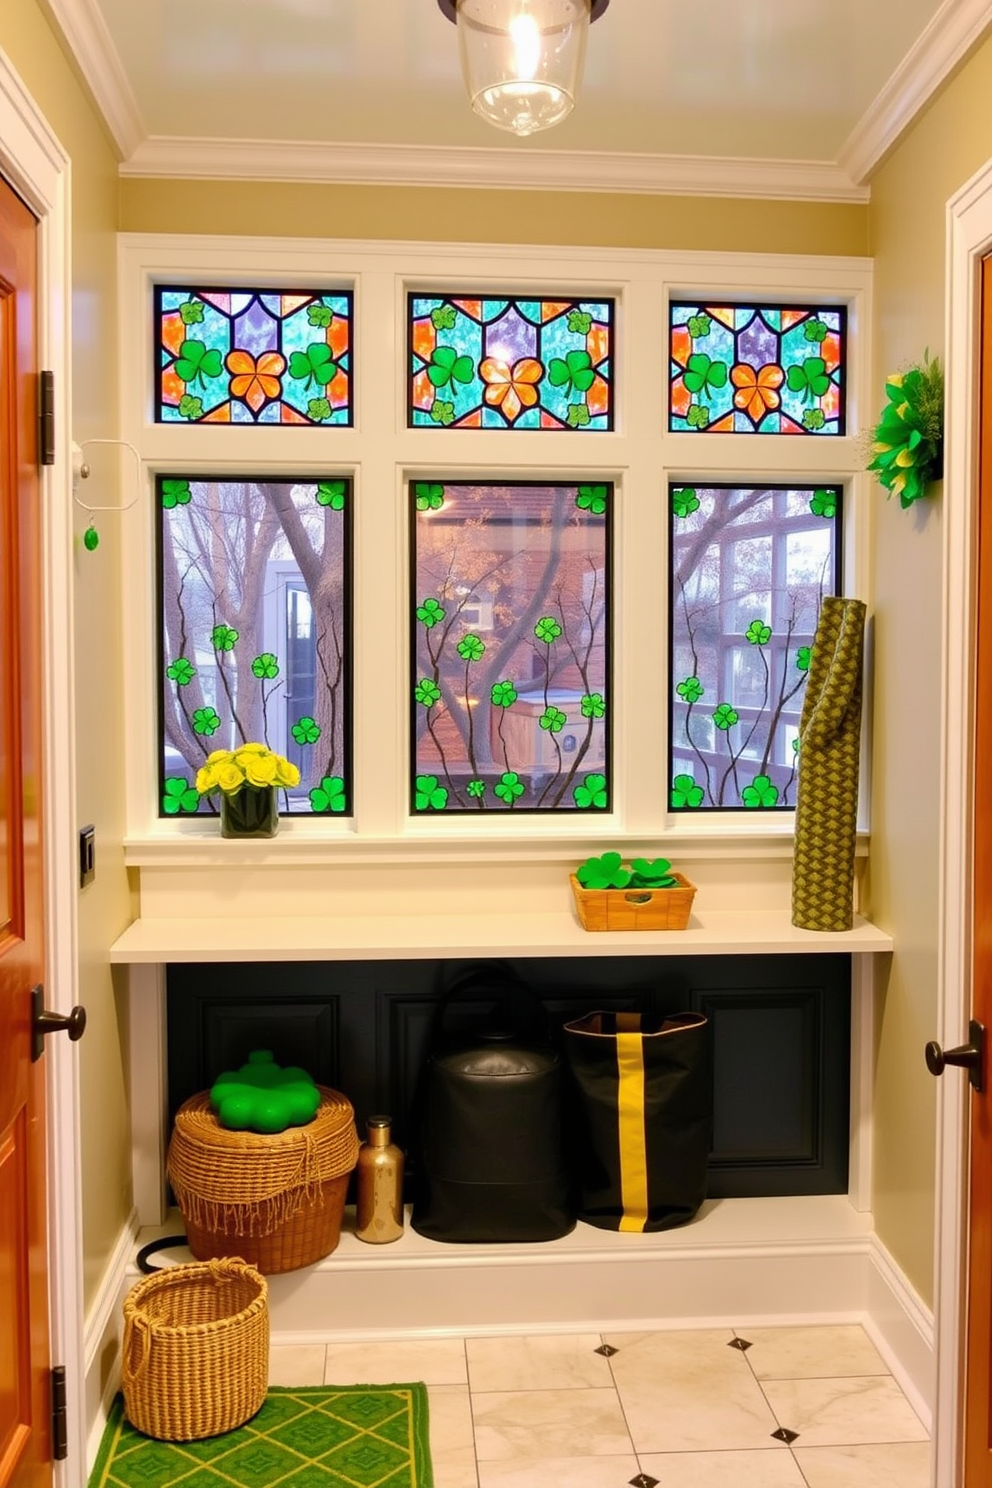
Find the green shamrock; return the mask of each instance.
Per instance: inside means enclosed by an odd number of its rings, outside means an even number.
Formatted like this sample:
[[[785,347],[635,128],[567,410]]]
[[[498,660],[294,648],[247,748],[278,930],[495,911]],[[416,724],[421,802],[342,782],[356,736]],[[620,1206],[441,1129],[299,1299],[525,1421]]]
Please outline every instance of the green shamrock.
[[[345,507],[346,483],[342,480],[318,482],[316,496],[317,504],[339,512]]]
[[[758,775],[753,780],[751,784],[743,788],[742,793],[743,804],[749,809],[773,807],[776,803],[779,795],[778,788],[771,782],[769,777],[765,775]]]
[[[700,806],[704,797],[704,789],[696,783],[692,775],[683,773],[675,776],[673,780],[670,796],[671,809],[696,808]]]
[[[508,708],[516,701],[518,695],[512,681],[504,680],[493,685],[491,691],[491,703],[495,706],[502,708]]]
[[[216,625],[211,634],[211,640],[215,651],[232,651],[239,637],[239,632],[225,624]]]
[[[676,692],[683,700],[690,704],[697,702],[704,694],[704,687],[694,675],[685,679],[677,685]]]
[[[203,409],[202,399],[185,393],[180,399],[178,410],[181,417],[193,421],[202,417]]]
[[[599,692],[583,695],[580,701],[580,707],[583,718],[601,718],[605,715],[606,707],[605,699]]]
[[[537,639],[549,646],[562,635],[562,626],[552,616],[545,616],[540,618],[534,628],[534,634]]]
[[[591,807],[602,809],[606,807],[608,799],[606,777],[598,773],[586,774],[581,784],[574,787],[572,795],[577,807],[584,809]]]
[[[791,365],[787,372],[787,384],[790,391],[803,393],[807,402],[825,395],[831,386],[831,379],[826,373],[826,365],[823,357],[814,356],[806,358],[804,362]]]
[[[311,715],[303,715],[291,727],[291,732],[296,743],[302,746],[315,744],[321,736],[322,730]]]
[[[347,808],[347,800],[343,778],[336,776],[323,778],[319,787],[312,788],[308,793],[313,811],[317,813],[343,813]]]
[[[567,422],[570,427],[577,428],[588,426],[591,420],[588,408],[584,403],[571,403],[568,408]]]
[[[249,1053],[248,1062],[236,1070],[228,1070],[219,1075],[210,1090],[210,1104],[220,1126],[231,1130],[275,1134],[292,1127],[304,1126],[313,1120],[320,1105],[321,1095],[311,1076],[297,1066],[283,1068],[276,1064],[270,1051],[256,1050]]]
[[[446,788],[439,786],[436,775],[416,776],[415,783],[415,809],[421,811],[429,809],[438,810],[443,810],[447,802],[448,792]]]
[[[608,489],[605,485],[579,485],[575,503],[577,507],[583,510],[588,510],[594,515],[600,515],[606,512]]]
[[[836,515],[837,507],[837,491],[828,489],[816,489],[810,501],[810,509],[816,515],[829,519]]]
[[[179,505],[189,504],[191,500],[190,481],[178,479],[164,479],[161,484],[161,503],[163,508],[171,509]]]
[[[567,714],[553,706],[548,706],[539,719],[539,725],[543,730],[550,731],[553,735],[559,733],[567,721]]]
[[[621,853],[614,851],[609,851],[599,856],[591,856],[576,869],[576,877],[582,886],[589,889],[627,888],[632,876],[631,870],[622,866]]]
[[[414,487],[416,509],[419,511],[436,510],[440,509],[444,503],[444,489],[443,485],[435,483],[417,482]]]
[[[204,306],[202,302],[192,297],[178,307],[181,320],[184,325],[188,325],[196,323],[202,323],[204,319]]]
[[[332,412],[329,400],[325,397],[308,399],[307,411],[309,417],[314,423],[319,423],[330,418]]]
[[[212,707],[204,707],[194,711],[192,718],[192,726],[195,734],[209,736],[215,733],[221,726],[221,719]]]
[[[332,312],[329,306],[322,303],[308,305],[307,312],[309,324],[314,327],[327,329],[330,325],[332,320]]]
[[[689,317],[687,327],[689,334],[694,340],[703,338],[709,335],[711,330],[711,317],[703,312]]]
[[[670,861],[661,857],[651,860],[640,857],[632,860],[632,885],[639,887],[650,887],[665,888],[677,885],[678,881],[672,873]]]
[[[520,780],[516,772],[503,773],[499,782],[494,787],[494,794],[512,806],[518,798],[524,794],[525,786]]]
[[[338,367],[326,342],[315,342],[309,344],[305,352],[295,351],[290,355],[289,374],[295,381],[306,381],[305,391],[316,385],[324,389],[333,379],[337,373]]]
[[[803,672],[808,672],[810,664],[812,652],[812,648],[808,646],[802,646],[797,649],[796,656],[796,665],[797,669]]]
[[[456,309],[450,305],[441,305],[433,309],[431,313],[431,320],[434,327],[437,331],[453,329],[456,323]]]
[[[589,313],[573,310],[568,313],[567,320],[567,327],[569,331],[577,334],[586,335],[592,327],[592,317]]]
[[[481,659],[485,651],[485,645],[479,637],[473,634],[467,634],[457,643],[458,654],[466,661],[477,661]]]
[[[820,344],[825,340],[828,333],[828,328],[825,322],[816,318],[813,318],[806,322],[804,329],[805,339],[811,343]]]
[[[714,361],[707,353],[697,352],[689,357],[687,367],[683,377],[684,384],[690,393],[697,394],[706,389],[715,391],[726,386],[728,374],[727,366],[724,362]]]
[[[195,339],[182,341],[174,367],[176,374],[187,386],[194,383],[201,387],[205,387],[204,378],[215,378],[221,375],[222,363],[220,351],[214,348],[208,349],[204,342]]]
[[[551,358],[548,370],[549,383],[554,387],[563,389],[566,397],[574,390],[581,393],[586,393],[596,379],[589,352],[582,350],[570,350],[564,359],[556,357]]]
[[[824,428],[826,421],[826,416],[821,408],[808,408],[803,411],[802,422],[803,426],[808,430],[812,432],[816,432]]]
[[[430,410],[430,416],[433,422],[446,427],[453,423],[455,415],[454,403],[445,401],[435,400],[432,404]]]
[[[416,701],[428,709],[435,705],[440,700],[441,694],[440,688],[432,679],[424,678],[417,683],[414,693]]]
[[[715,726],[722,731],[727,731],[737,723],[739,716],[736,710],[730,704],[724,703],[718,706],[712,715]]]
[[[470,797],[478,799],[482,798],[485,792],[486,788],[485,782],[477,779],[468,782],[467,787],[467,792]]]
[[[422,622],[426,629],[430,629],[445,618],[446,611],[435,598],[430,597],[423,600],[416,610],[416,618]]]
[[[701,503],[694,488],[679,488],[672,491],[671,495],[672,511],[676,517],[684,519],[699,509]]]
[[[166,675],[179,686],[186,686],[196,674],[196,669],[188,659],[181,657],[173,661],[166,669]]]
[[[702,430],[707,427],[710,421],[710,409],[704,405],[693,403],[689,408],[686,415],[686,420],[689,427]]]
[[[757,618],[750,623],[745,633],[745,637],[753,646],[766,645],[772,636],[772,628]]]
[[[195,812],[198,808],[200,797],[195,787],[185,777],[171,776],[165,778],[162,802],[162,810],[167,815],[175,815],[181,812]]]
[[[261,653],[252,660],[251,669],[254,676],[261,680],[274,680],[279,674],[279,664],[276,655],[272,653]]]
[[[459,355],[455,347],[447,346],[437,346],[433,352],[431,362],[427,369],[428,378],[435,388],[445,388],[452,380],[465,384],[471,383],[474,371],[472,358],[465,354]]]

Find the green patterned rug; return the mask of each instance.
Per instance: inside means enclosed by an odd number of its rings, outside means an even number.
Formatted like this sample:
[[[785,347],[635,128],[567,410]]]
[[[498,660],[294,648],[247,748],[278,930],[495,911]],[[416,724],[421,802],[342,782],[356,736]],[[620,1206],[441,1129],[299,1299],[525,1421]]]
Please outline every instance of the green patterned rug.
[[[190,1443],[161,1442],[140,1434],[124,1417],[122,1396],[115,1399],[88,1488],[259,1488],[433,1488],[428,1442],[427,1386],[417,1383],[378,1386],[270,1387],[260,1412],[242,1427],[225,1434]]]

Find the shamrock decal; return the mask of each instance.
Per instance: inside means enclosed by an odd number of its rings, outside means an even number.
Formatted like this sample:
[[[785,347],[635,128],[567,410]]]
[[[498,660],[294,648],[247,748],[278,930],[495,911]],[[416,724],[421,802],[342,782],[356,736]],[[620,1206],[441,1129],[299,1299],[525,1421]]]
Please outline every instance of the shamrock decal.
[[[457,647],[458,654],[466,661],[477,661],[481,659],[485,651],[485,645],[479,637],[473,634],[467,634],[458,642]]]
[[[196,812],[200,797],[195,787],[184,777],[171,776],[165,778],[162,802],[162,809],[165,815],[174,815],[184,812]]]
[[[161,504],[164,509],[172,509],[180,505],[190,504],[191,498],[190,481],[178,479],[164,479],[161,484]]]
[[[584,694],[580,701],[580,707],[583,718],[601,718],[605,715],[606,707],[605,700],[601,693]]]
[[[324,389],[337,373],[338,367],[326,342],[316,342],[309,344],[305,352],[296,351],[291,354],[289,364],[289,374],[294,380],[306,382],[306,391],[316,385]]]
[[[494,787],[494,792],[496,796],[505,801],[508,805],[513,806],[515,802],[525,791],[525,786],[520,780],[516,772],[505,772],[498,783]]]
[[[699,430],[706,428],[710,421],[710,409],[704,405],[693,403],[689,408],[686,415],[686,421],[689,427]]]
[[[671,497],[672,511],[676,517],[684,519],[699,509],[701,503],[694,488],[680,488],[672,490]]]
[[[539,726],[553,735],[561,731],[567,721],[567,714],[553,706],[548,706],[544,711],[539,720]]]
[[[726,363],[712,360],[707,353],[697,352],[689,357],[686,370],[683,376],[684,385],[690,393],[697,394],[706,389],[715,391],[727,386],[728,370]]]
[[[831,385],[831,379],[826,373],[826,365],[823,357],[813,356],[806,358],[804,362],[791,365],[787,372],[787,387],[794,392],[803,393],[806,402],[810,402],[815,398],[821,398],[827,393]]]
[[[690,704],[697,702],[704,695],[704,688],[697,677],[693,676],[685,679],[677,685],[676,692],[683,700]]]
[[[196,669],[188,659],[181,657],[172,661],[166,669],[166,675],[179,686],[186,686],[196,674]]]
[[[214,348],[208,349],[203,341],[193,339],[183,341],[179,350],[179,355],[174,364],[175,373],[187,386],[194,383],[201,388],[205,386],[204,379],[219,377],[222,371],[222,361],[220,351]]]
[[[327,305],[321,303],[310,305],[307,310],[309,325],[319,328],[328,328],[332,320],[332,311]]]
[[[805,428],[812,432],[816,432],[824,428],[826,421],[826,417],[822,409],[818,408],[808,408],[804,410],[802,417],[802,423]]]
[[[719,705],[712,715],[715,726],[722,731],[727,731],[738,722],[738,713],[730,704],[724,703]]]
[[[837,507],[837,491],[828,489],[817,489],[810,500],[810,509],[816,515],[827,519],[832,518],[836,515]]]
[[[444,486],[436,483],[416,482],[414,489],[416,510],[420,511],[439,510],[444,504]]]
[[[575,504],[580,509],[589,511],[594,515],[600,515],[606,512],[608,490],[605,485],[579,485]]]
[[[309,793],[312,808],[315,813],[343,813],[347,808],[347,803],[344,780],[340,777],[323,777],[319,787],[312,788]]]
[[[812,648],[808,646],[802,646],[797,649],[796,656],[796,665],[797,669],[803,672],[808,672],[811,660]]]
[[[481,799],[485,793],[486,787],[485,783],[481,780],[476,779],[468,782],[467,788],[467,792],[470,797],[477,799]]]
[[[567,422],[570,427],[577,428],[588,426],[591,420],[588,408],[584,403],[571,403],[568,408],[567,417]]]
[[[192,726],[195,733],[202,736],[209,736],[216,732],[221,726],[221,721],[215,710],[211,707],[204,707],[194,711],[192,718]]]
[[[742,790],[742,798],[744,806],[751,809],[758,808],[767,808],[775,805],[779,795],[778,789],[766,775],[757,775],[752,782]]]
[[[683,773],[675,776],[673,780],[670,795],[670,804],[672,809],[695,808],[700,806],[704,798],[704,789],[696,783],[692,775]]]
[[[342,480],[318,482],[316,496],[317,504],[339,512],[345,505],[346,483]]]
[[[441,698],[441,692],[439,687],[432,679],[424,678],[417,683],[414,693],[416,702],[428,709],[435,705]]]
[[[178,308],[181,321],[185,325],[204,322],[204,307],[203,302],[192,297],[188,301],[181,304]]]
[[[307,410],[309,418],[315,423],[319,423],[330,418],[332,412],[329,400],[325,397],[313,398],[308,400]]]
[[[556,357],[551,358],[548,370],[548,379],[553,387],[563,388],[566,397],[574,390],[580,393],[588,391],[596,378],[589,353],[583,350],[570,350],[563,359]]]
[[[225,624],[217,624],[211,634],[211,639],[214,649],[218,651],[232,651],[239,637],[239,632]]]
[[[592,773],[584,776],[582,783],[574,788],[572,793],[577,807],[581,809],[586,809],[593,807],[604,809],[607,805],[608,798],[606,777],[599,773]]]
[[[202,399],[185,393],[180,399],[178,410],[181,417],[192,421],[201,418],[203,413]]]
[[[443,810],[446,805],[448,794],[447,789],[440,786],[435,775],[416,776],[415,783],[415,809],[421,811],[429,809],[438,810]]]
[[[435,598],[431,597],[423,600],[416,610],[416,616],[423,624],[425,628],[430,629],[445,618],[446,611]]]
[[[540,618],[534,628],[534,634],[537,639],[549,646],[562,635],[562,626],[552,616],[545,616]]]
[[[772,634],[772,628],[757,618],[750,623],[745,632],[745,637],[750,644],[757,646],[767,644]]]
[[[508,708],[516,701],[518,695],[512,681],[504,680],[493,685],[491,692],[491,703],[495,706],[502,708]]]
[[[449,346],[437,346],[433,352],[431,362],[427,369],[428,378],[435,388],[443,388],[453,381],[466,385],[472,381],[474,368],[472,359],[467,355],[458,353],[456,348]]]
[[[456,309],[450,305],[441,305],[433,309],[431,313],[431,320],[434,327],[437,331],[453,329],[456,323]]]
[[[454,404],[446,401],[436,400],[432,404],[430,410],[430,416],[433,422],[446,427],[453,423],[455,415]]]
[[[251,664],[251,669],[254,676],[261,680],[274,680],[279,674],[279,665],[277,657],[272,653],[262,653],[254,658]]]
[[[305,714],[297,720],[291,727],[292,736],[298,745],[302,746],[315,744],[321,736],[322,730],[313,717]]]
[[[825,340],[828,333],[828,326],[822,321],[815,317],[806,322],[804,329],[804,337],[808,342],[820,344]]]
[[[567,314],[567,329],[575,334],[587,335],[592,326],[592,317],[590,313],[572,310]]]
[[[711,328],[711,317],[704,313],[699,313],[689,317],[687,327],[689,334],[694,340],[701,339],[710,334]]]

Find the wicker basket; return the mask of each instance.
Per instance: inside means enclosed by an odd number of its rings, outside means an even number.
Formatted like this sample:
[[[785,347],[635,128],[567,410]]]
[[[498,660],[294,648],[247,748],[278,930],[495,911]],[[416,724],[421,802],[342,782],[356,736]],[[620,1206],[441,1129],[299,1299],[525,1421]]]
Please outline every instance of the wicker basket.
[[[193,1441],[238,1428],[261,1408],[267,1391],[269,1336],[267,1284],[258,1271],[237,1258],[161,1269],[137,1283],[125,1298],[122,1362],[125,1415],[138,1431],[161,1441]]]
[[[272,1135],[227,1130],[219,1124],[206,1091],[191,1098],[177,1112],[167,1160],[168,1176],[183,1216],[190,1250],[199,1261],[222,1255],[237,1255],[265,1274],[280,1273],[312,1264],[333,1251],[339,1241],[349,1175],[355,1166],[359,1148],[352,1105],[344,1095],[320,1086],[321,1101],[313,1122]]]
[[[583,887],[575,874],[569,875],[581,926],[588,931],[619,931],[682,930],[687,928],[696,887],[680,873],[672,873],[678,884],[668,888],[589,889]]]

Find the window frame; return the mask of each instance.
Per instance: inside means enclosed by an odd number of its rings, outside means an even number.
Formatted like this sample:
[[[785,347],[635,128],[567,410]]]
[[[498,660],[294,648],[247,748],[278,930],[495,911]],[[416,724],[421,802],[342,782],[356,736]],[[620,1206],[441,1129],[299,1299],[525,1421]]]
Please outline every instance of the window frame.
[[[659,844],[731,860],[744,842],[777,857],[790,849],[793,813],[719,812],[698,820],[668,810],[669,653],[666,594],[658,595],[669,566],[667,496],[669,483],[825,482],[844,488],[842,592],[868,599],[868,478],[858,432],[870,425],[871,262],[867,258],[539,246],[122,234],[119,243],[121,435],[141,456],[139,501],[120,521],[125,717],[129,743],[125,763],[127,861],[207,862],[216,832],[208,820],[157,817],[155,556],[153,494],[158,475],[213,477],[246,472],[285,478],[315,469],[351,478],[353,497],[353,817],[284,817],[278,838],[264,848],[275,860],[336,861],[360,851],[382,861],[559,857],[591,839],[620,847]],[[413,817],[409,811],[408,667],[411,609],[407,491],[410,479],[471,479],[612,481],[616,494],[614,538],[613,797],[610,810],[485,819]],[[586,431],[409,429],[406,422],[406,295],[471,291],[615,299],[614,427],[592,439]],[[152,331],[152,285],[196,286],[223,281],[225,285],[351,289],[354,309],[354,423],[349,427],[236,426],[156,424]],[[668,301],[753,298],[848,307],[847,432],[834,438],[668,431]],[[868,781],[862,771],[861,820],[868,820]]]

